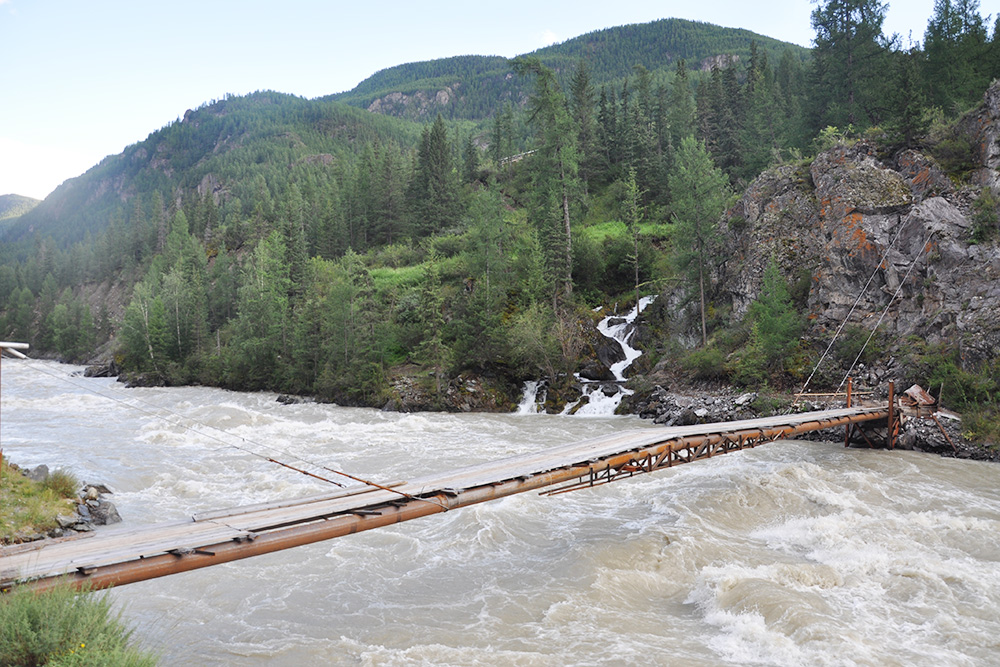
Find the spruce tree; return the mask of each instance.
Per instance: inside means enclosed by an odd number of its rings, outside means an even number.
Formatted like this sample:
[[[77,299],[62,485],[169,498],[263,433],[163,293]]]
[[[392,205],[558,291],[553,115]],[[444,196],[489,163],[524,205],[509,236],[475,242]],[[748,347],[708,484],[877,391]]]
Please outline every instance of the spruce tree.
[[[696,123],[696,110],[685,61],[682,57],[677,63],[672,87],[671,104],[671,110],[669,116],[669,122],[672,144],[679,147],[682,139],[695,133]]]
[[[431,128],[424,131],[417,156],[417,162],[410,185],[408,198],[415,233],[424,236],[436,233],[453,224],[458,213],[458,202],[457,183],[452,167],[452,150],[443,118],[439,113]]]
[[[888,5],[878,0],[823,0],[812,13],[811,19],[816,35],[814,39],[812,97],[815,131],[827,126],[863,128],[881,121],[883,116],[883,78],[887,61],[888,41],[881,31]]]
[[[674,260],[679,270],[686,274],[699,295],[702,344],[707,344],[706,294],[711,275],[711,265],[718,237],[718,223],[729,197],[728,179],[722,171],[716,168],[702,142],[689,135],[682,140],[676,154],[671,176],[672,196],[672,209],[674,218],[673,243]]]
[[[585,187],[594,178],[597,167],[597,124],[594,115],[594,92],[590,80],[588,68],[584,60],[580,60],[571,80],[570,85],[570,101],[572,118],[576,127],[577,137],[580,155],[580,175]]]
[[[514,61],[515,70],[521,75],[533,75],[534,89],[529,101],[531,122],[535,129],[537,147],[531,161],[534,202],[534,215],[543,239],[547,239],[546,247],[554,286],[553,296],[554,304],[571,297],[573,288],[572,267],[571,201],[579,187],[576,137],[563,93],[552,71],[541,65],[537,58],[519,58]]]

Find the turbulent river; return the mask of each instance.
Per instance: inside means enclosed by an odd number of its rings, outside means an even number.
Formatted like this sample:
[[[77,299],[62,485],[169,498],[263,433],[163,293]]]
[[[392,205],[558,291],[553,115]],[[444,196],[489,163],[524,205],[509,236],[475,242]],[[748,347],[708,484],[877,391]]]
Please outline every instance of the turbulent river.
[[[144,646],[160,653],[164,665],[746,665],[980,665],[1000,661],[1000,467],[909,452],[846,450],[839,444],[785,441],[589,490],[551,497],[527,494],[314,545],[122,587],[111,593]],[[282,406],[273,394],[244,394],[204,388],[126,389],[112,380],[70,377],[77,367],[5,360],[2,373],[2,442],[5,456],[24,466],[67,467],[83,480],[107,483],[126,523],[142,524],[184,517],[194,512],[330,490],[322,483],[267,462],[247,450],[284,459],[300,458],[381,481],[403,479],[630,428],[654,428],[636,418],[533,415],[403,414],[309,404]]]

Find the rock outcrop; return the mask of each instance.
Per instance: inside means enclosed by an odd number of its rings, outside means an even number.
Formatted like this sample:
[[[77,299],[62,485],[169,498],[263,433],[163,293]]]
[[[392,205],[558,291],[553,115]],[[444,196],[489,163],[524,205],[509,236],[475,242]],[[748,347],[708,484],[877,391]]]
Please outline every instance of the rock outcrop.
[[[983,107],[963,121],[978,164],[971,184],[956,186],[931,157],[910,149],[885,156],[870,142],[841,143],[820,154],[809,166],[784,165],[762,173],[728,214],[724,225],[727,263],[719,269],[717,298],[732,305],[732,317],[739,321],[760,292],[764,268],[772,255],[792,282],[809,279],[807,308],[810,324],[807,336],[816,341],[826,340],[845,321],[869,331],[880,321],[880,331],[897,344],[913,336],[932,344],[943,343],[960,350],[964,360],[973,363],[1000,355],[1000,267],[1000,248],[995,242],[978,244],[973,241],[972,205],[985,187],[1000,188],[1000,87],[999,83],[989,90]]]

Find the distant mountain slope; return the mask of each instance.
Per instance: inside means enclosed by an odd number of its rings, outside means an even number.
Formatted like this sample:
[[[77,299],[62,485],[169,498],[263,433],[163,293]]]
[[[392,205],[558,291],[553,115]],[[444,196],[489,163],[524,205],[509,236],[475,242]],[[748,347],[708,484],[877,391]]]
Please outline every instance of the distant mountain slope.
[[[342,168],[344,163],[352,164],[361,148],[374,140],[414,145],[419,136],[420,126],[397,119],[370,114],[335,101],[311,101],[291,95],[267,91],[216,101],[184,114],[184,118],[150,134],[147,139],[126,148],[121,154],[109,156],[80,176],[66,181],[34,209],[20,217],[1,233],[5,241],[16,241],[29,235],[50,236],[64,244],[82,240],[88,233],[97,234],[108,225],[112,214],[135,195],[159,191],[167,201],[185,194],[225,191],[226,198],[255,199],[247,190],[261,187],[261,181],[279,187],[289,179],[293,168],[322,170]]]
[[[8,220],[19,216],[29,211],[41,203],[39,200],[24,196],[15,194],[9,194],[5,195],[0,195],[0,221]]]
[[[65,182],[35,208],[0,227],[0,238],[9,244],[33,236],[51,236],[63,246],[103,232],[134,196],[159,192],[167,202],[212,191],[220,200],[250,202],[264,185],[273,192],[281,192],[292,177],[292,169],[314,171],[319,177],[354,163],[365,146],[376,140],[414,148],[419,138],[422,124],[441,112],[446,118],[479,121],[489,118],[507,100],[520,104],[527,98],[529,82],[512,73],[508,59],[496,56],[462,56],[401,65],[374,74],[349,92],[313,100],[267,91],[207,103],[116,155],[109,156],[82,175]],[[622,26],[594,32],[533,52],[556,71],[565,86],[581,58],[587,61],[593,84],[620,83],[638,63],[651,71],[658,82],[666,81],[678,58],[685,58],[693,69],[707,68],[722,55],[746,59],[755,40],[773,63],[789,48],[800,60],[808,57],[808,50],[747,31],[676,19],[667,19],[647,24]]]
[[[786,49],[802,61],[808,58],[808,49],[741,29],[725,28],[710,24],[679,19],[664,19],[650,23],[629,25],[595,31],[531,53],[559,74],[565,85],[580,59],[587,62],[592,82],[597,85],[620,82],[638,64],[653,72],[667,73],[681,57],[688,62],[689,69],[706,71],[723,57],[730,56],[743,60],[749,56],[753,41],[775,64]],[[325,98],[338,100],[379,113],[416,119],[426,119],[440,113],[448,118],[479,120],[489,116],[505,100],[522,100],[526,83],[514,75],[506,58],[494,56],[461,56],[452,58],[404,64],[377,72],[352,90]]]

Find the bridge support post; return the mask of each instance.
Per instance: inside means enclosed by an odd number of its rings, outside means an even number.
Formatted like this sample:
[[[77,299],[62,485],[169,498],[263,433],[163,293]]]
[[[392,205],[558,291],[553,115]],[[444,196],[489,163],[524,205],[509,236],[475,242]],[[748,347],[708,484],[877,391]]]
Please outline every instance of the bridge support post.
[[[890,450],[894,449],[896,437],[897,417],[895,409],[894,381],[890,381],[888,387],[888,412],[887,431],[888,447]]]
[[[853,379],[850,377],[847,378],[846,395],[846,408],[852,408],[852,393]],[[853,425],[852,423],[848,423],[845,427],[845,448],[849,447],[849,443]]]

